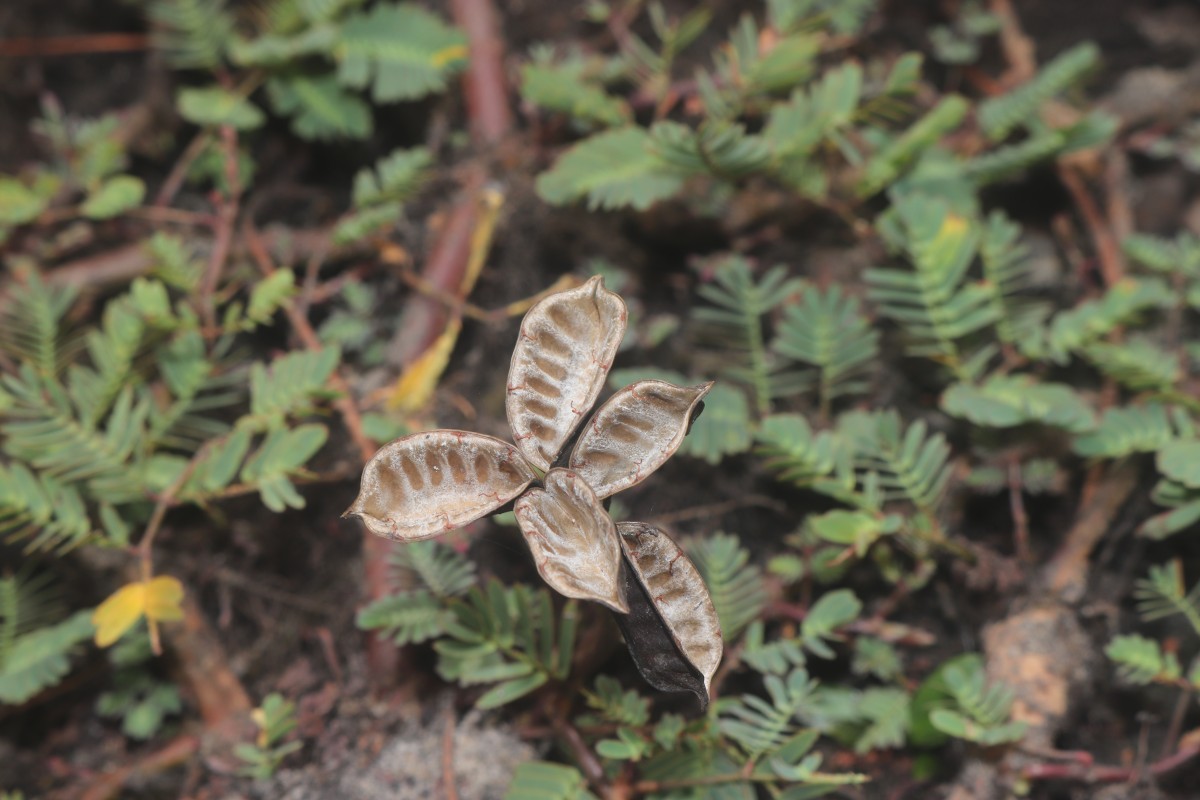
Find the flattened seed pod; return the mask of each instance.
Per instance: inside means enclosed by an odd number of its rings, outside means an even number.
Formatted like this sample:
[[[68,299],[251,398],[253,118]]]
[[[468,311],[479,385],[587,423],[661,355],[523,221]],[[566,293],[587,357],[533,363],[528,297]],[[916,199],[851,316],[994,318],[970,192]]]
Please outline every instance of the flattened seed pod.
[[[625,304],[618,295],[605,289],[598,275],[578,288],[551,295],[534,305],[525,316],[510,365],[506,401],[506,412],[517,446],[529,461],[543,470],[548,470],[567,440],[596,400],[625,331],[627,316]]]
[[[712,387],[712,382],[690,387],[681,387],[659,380],[642,380],[634,383],[617,392],[598,410],[578,439],[570,458],[570,468],[580,474],[602,499],[637,484],[658,468],[677,450],[686,434],[695,408]]]
[[[628,610],[621,581],[621,552],[614,524],[591,488],[575,473],[555,468],[545,475],[544,489],[532,489],[517,501],[514,510],[521,529],[532,552],[538,571],[547,584],[565,596],[599,602],[623,614]]]
[[[630,610],[628,615],[616,617],[638,669],[649,684],[662,691],[691,691],[698,699],[702,709],[707,707],[710,682],[722,658],[723,642],[719,620],[707,588],[697,569],[672,539],[660,530],[646,523],[633,522],[617,524],[622,550],[626,560],[625,589]]]
[[[429,538],[469,523],[499,508],[521,493],[537,475],[514,446],[495,438],[476,433],[450,430],[438,430],[402,437],[382,447],[364,468],[358,497],[343,516],[358,516],[372,533],[399,541],[410,541]]]

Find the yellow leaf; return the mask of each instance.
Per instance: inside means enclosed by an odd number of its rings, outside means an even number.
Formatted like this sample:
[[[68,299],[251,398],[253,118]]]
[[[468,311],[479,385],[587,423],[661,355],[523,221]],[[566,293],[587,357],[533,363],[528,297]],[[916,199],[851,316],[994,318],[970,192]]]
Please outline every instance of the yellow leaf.
[[[91,619],[96,628],[95,642],[98,647],[108,647],[114,643],[143,616],[145,605],[145,583],[138,582],[123,586],[97,607]]]
[[[168,576],[158,576],[145,584],[145,614],[152,621],[173,621],[183,619],[181,604],[184,593],[182,585],[176,578]]]
[[[389,401],[389,407],[404,412],[412,412],[422,408],[428,403],[439,380],[447,365],[461,328],[461,321],[457,318],[452,318],[444,331],[433,344],[412,363],[393,387]]]
[[[96,626],[95,643],[101,647],[108,647],[118,640],[145,615],[152,622],[182,619],[181,603],[184,589],[178,580],[169,576],[159,576],[147,582],[134,582],[121,587],[96,608],[91,621]]]

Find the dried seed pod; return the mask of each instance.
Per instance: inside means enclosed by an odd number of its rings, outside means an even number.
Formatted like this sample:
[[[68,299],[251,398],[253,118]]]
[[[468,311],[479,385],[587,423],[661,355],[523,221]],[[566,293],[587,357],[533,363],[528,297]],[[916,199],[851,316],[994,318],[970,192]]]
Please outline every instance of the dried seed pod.
[[[691,691],[698,699],[702,709],[707,707],[711,679],[722,659],[723,641],[719,620],[707,588],[697,569],[672,539],[654,526],[644,523],[618,523],[617,528],[626,566],[624,578],[630,614],[616,618],[638,669],[649,684],[662,691]]]
[[[659,467],[677,450],[688,430],[694,410],[712,386],[712,382],[690,387],[681,387],[659,380],[642,380],[634,383],[615,393],[595,414],[579,437],[570,458],[570,467],[584,477],[599,497],[604,498],[637,484]]]
[[[521,493],[537,475],[515,447],[498,439],[476,433],[451,430],[438,430],[402,437],[382,447],[364,467],[359,494],[344,516],[358,516],[372,533],[400,541],[411,541],[432,537],[469,523],[499,508]]]
[[[546,297],[531,308],[525,316],[510,365],[506,402],[507,417],[517,446],[529,461],[543,470],[548,470],[567,440],[596,400],[625,331],[627,316],[625,304],[618,295],[605,289],[598,275],[577,288]]]
[[[597,601],[623,614],[628,611],[620,576],[621,552],[614,524],[591,488],[575,473],[562,469],[553,469],[545,476],[544,489],[532,489],[517,501],[514,510],[522,532],[533,554],[537,568],[545,582],[564,596]]]

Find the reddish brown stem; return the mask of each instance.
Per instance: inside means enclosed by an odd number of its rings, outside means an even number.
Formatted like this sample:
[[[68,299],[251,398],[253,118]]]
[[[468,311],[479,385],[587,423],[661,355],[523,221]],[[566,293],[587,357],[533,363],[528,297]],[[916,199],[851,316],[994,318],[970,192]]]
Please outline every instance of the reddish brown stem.
[[[1139,765],[1127,766],[1095,765],[1082,761],[1059,762],[1030,765],[1023,770],[1023,777],[1029,781],[1050,780],[1067,780],[1088,783],[1108,783],[1129,782],[1137,779],[1139,775],[1148,773],[1157,777],[1172,772],[1200,755],[1200,747],[1189,747],[1144,767]]]
[[[451,211],[435,243],[422,272],[423,283],[437,293],[454,296],[459,294],[470,256],[471,239],[481,207],[480,196],[485,187],[487,175],[482,165],[476,164],[470,169],[462,196]],[[410,297],[402,312],[401,323],[393,341],[391,361],[399,366],[406,366],[427,350],[444,331],[449,316],[445,306],[433,297],[421,294]]]
[[[181,763],[192,757],[199,750],[200,742],[199,737],[192,735],[183,735],[176,738],[160,749],[141,757],[130,763],[98,776],[91,785],[78,796],[82,800],[107,800],[118,795],[124,785],[136,776],[156,773]]]
[[[238,213],[241,190],[237,159],[237,133],[231,126],[224,126],[221,130],[221,139],[225,160],[225,168],[230,194],[219,202],[213,247],[207,267],[203,275],[199,291],[200,310],[207,326],[212,328],[216,325],[213,297],[230,250],[234,228]]]
[[[1018,559],[1024,564],[1028,564],[1032,559],[1029,543],[1029,524],[1023,496],[1023,482],[1019,455],[1014,454],[1010,458],[1008,469],[1008,483],[1010,506],[1010,511],[1013,518],[1015,552]]]
[[[144,51],[150,49],[150,37],[144,34],[134,33],[101,33],[50,37],[23,37],[0,40],[0,57],[28,57],[82,55],[101,53],[134,52]]]
[[[1060,179],[1069,192],[1085,223],[1088,228],[1096,248],[1102,276],[1106,286],[1111,287],[1121,280],[1125,272],[1124,259],[1119,245],[1107,221],[1101,212],[1097,203],[1085,185],[1077,170],[1071,164],[1060,164],[1058,171]]]
[[[494,145],[506,137],[513,127],[513,115],[509,102],[504,67],[504,45],[500,35],[500,24],[492,0],[451,0],[451,8],[456,24],[465,32],[469,42],[470,60],[463,80],[472,137],[477,145]]]

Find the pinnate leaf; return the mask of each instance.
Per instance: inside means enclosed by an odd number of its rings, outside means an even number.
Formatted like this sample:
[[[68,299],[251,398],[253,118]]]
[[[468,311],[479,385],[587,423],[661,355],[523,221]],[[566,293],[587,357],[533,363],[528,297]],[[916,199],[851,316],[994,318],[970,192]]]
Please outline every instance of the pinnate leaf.
[[[92,219],[106,219],[111,218],[139,205],[144,197],[146,189],[145,185],[141,179],[130,175],[121,175],[107,179],[90,193],[81,206],[80,210],[86,216]]]
[[[560,157],[552,168],[538,177],[537,190],[543,199],[552,204],[562,205],[585,198],[590,209],[610,209],[628,207],[643,211],[659,201],[675,195],[683,186],[684,174],[674,169],[655,153],[650,135],[639,127],[624,127],[597,134],[578,143]]]
[[[242,131],[257,129],[265,122],[265,115],[259,108],[246,98],[237,93],[218,86],[201,88],[186,88],[181,90],[177,97],[177,105],[180,115],[188,121],[201,126],[219,126],[226,125]]]

